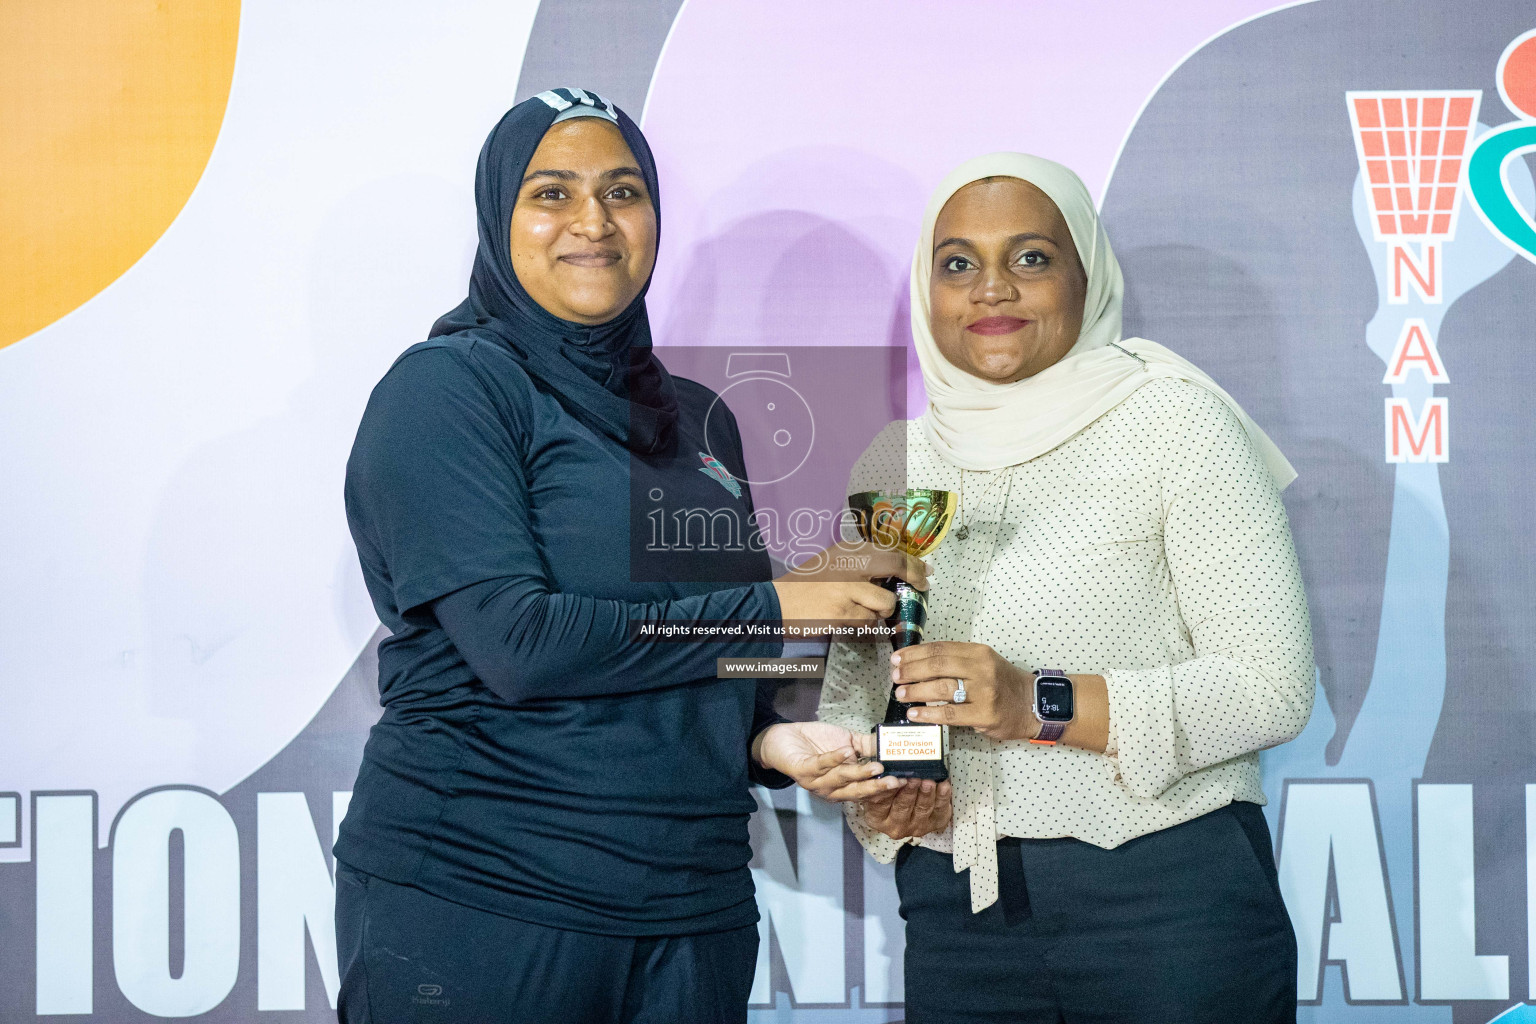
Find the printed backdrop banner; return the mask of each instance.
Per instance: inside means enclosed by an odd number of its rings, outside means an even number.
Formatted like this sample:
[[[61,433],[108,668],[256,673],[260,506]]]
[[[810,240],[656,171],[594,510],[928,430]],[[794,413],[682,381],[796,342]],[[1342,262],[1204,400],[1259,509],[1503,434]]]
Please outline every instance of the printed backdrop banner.
[[[1536,187],[1536,14],[1525,0],[1375,0],[1187,0],[1175,14],[1125,0],[882,4],[879,0],[566,0],[349,5],[208,3],[7,5],[0,17],[0,529],[8,539],[0,589],[0,1018],[333,1020],[336,980],[331,846],[377,706],[374,618],[340,509],[342,468],[367,392],[392,360],[462,295],[474,242],[472,166],[485,132],[510,103],[558,84],[594,88],[641,118],[659,161],[667,222],[650,307],[659,345],[751,351],[876,348],[899,385],[907,338],[906,271],[927,192],[954,163],[992,149],[1032,151],[1075,167],[1098,199],[1128,279],[1126,331],[1163,342],[1209,370],[1279,442],[1301,474],[1286,496],[1311,601],[1322,699],[1302,737],[1263,756],[1282,891],[1298,934],[1300,1019],[1321,1022],[1536,1020],[1536,551],[1527,525],[1535,499]],[[902,932],[890,872],[862,855],[833,808],[795,792],[759,792],[754,861],[764,940],[752,998],[754,1022],[890,1022],[903,1016]],[[923,408],[916,363],[906,359],[905,410]],[[802,714],[815,704],[804,684],[782,698]]]

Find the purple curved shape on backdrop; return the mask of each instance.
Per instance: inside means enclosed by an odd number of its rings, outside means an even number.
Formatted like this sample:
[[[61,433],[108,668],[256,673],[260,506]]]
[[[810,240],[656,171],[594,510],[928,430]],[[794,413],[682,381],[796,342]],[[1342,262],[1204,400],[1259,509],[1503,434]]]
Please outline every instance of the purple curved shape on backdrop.
[[[965,5],[808,0],[694,0],[683,7],[657,64],[642,121],[659,163],[666,209],[666,240],[648,300],[660,345],[762,346],[909,345],[906,294],[911,249],[928,192],[950,168],[973,155],[1006,148],[1036,153],[1073,166],[1095,196],[1102,194],[1123,138],[1164,75],[1209,37],[1277,5],[1267,0],[1191,0],[1171,15],[1105,0],[1069,4],[988,0]],[[906,417],[924,408],[916,362],[908,358]]]

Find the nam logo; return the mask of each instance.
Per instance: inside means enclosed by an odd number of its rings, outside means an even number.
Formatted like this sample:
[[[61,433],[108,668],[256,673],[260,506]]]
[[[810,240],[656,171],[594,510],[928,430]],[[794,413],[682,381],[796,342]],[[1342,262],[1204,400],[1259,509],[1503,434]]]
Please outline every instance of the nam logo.
[[[1380,245],[1384,304],[1371,324],[1374,338],[1392,337],[1389,351],[1371,344],[1387,364],[1382,383],[1393,386],[1394,394],[1385,399],[1385,456],[1387,463],[1446,462],[1449,458],[1449,399],[1433,394],[1433,385],[1451,382],[1435,341],[1446,306],[1500,269],[1508,260],[1477,253],[1460,274],[1446,277],[1446,244],[1455,242],[1461,197],[1464,188],[1487,231],[1510,249],[1536,263],[1536,226],[1516,198],[1510,169],[1517,156],[1536,150],[1536,29],[1513,39],[1498,61],[1497,76],[1501,98],[1522,119],[1477,135],[1482,90],[1380,90],[1345,93],[1359,163],[1364,204],[1362,234]]]

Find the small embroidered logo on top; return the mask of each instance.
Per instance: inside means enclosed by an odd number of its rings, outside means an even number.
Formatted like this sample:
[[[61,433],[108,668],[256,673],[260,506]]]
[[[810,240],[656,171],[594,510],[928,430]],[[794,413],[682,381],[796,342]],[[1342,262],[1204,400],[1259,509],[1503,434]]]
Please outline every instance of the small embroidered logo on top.
[[[713,478],[735,497],[741,498],[741,489],[739,483],[729,471],[715,458],[700,451],[699,456],[705,465],[699,471]]]

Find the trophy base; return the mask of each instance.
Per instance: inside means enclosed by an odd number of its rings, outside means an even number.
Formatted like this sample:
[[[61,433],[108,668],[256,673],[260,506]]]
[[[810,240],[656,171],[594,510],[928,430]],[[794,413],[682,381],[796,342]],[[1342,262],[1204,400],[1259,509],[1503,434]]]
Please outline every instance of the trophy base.
[[[949,778],[944,761],[945,749],[943,726],[932,724],[895,723],[876,725],[877,757],[884,769],[882,776],[925,779],[939,782]]]

